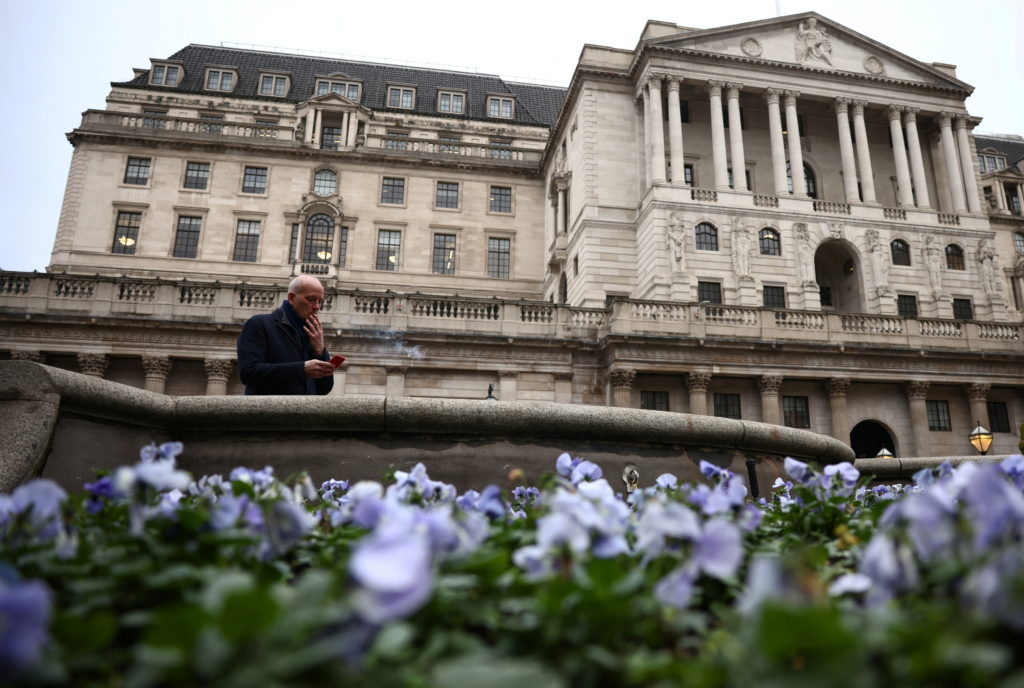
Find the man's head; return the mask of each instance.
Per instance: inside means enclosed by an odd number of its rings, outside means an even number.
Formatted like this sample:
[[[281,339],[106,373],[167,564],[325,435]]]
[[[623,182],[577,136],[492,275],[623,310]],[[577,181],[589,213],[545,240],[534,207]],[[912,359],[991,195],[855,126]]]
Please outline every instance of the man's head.
[[[299,275],[292,280],[288,288],[287,300],[300,318],[304,320],[318,313],[324,297],[324,288],[318,279],[309,275]]]

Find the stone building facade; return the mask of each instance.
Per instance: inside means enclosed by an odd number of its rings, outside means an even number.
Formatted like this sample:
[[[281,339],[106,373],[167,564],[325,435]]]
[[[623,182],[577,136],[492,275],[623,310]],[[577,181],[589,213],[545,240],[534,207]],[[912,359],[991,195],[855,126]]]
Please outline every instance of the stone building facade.
[[[635,50],[585,46],[567,90],[511,82],[492,76],[192,45],[113,85],[104,109],[88,110],[69,138],[74,151],[51,261],[45,273],[0,273],[0,357],[29,358],[169,394],[234,394],[242,391],[233,363],[235,337],[248,316],[274,308],[294,274],[315,273],[327,287],[323,315],[331,349],[349,357],[333,393],[483,398],[601,404],[735,417],[808,428],[850,443],[859,454],[956,455],[968,451],[966,436],[978,421],[995,431],[994,452],[1013,451],[1024,414],[1024,226],[1020,220],[1021,172],[1012,163],[991,170],[964,101],[971,91],[950,65],[921,63],[812,12],[706,31],[649,21]]]

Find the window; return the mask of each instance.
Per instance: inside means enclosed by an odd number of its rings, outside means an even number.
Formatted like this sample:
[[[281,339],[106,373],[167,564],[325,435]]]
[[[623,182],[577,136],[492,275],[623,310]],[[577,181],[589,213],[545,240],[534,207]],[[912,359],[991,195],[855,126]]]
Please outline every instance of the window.
[[[891,251],[892,265],[911,266],[910,248],[908,243],[900,239],[892,240],[890,245]]]
[[[435,201],[436,208],[453,209],[459,208],[459,183],[455,182],[437,182]]]
[[[256,220],[238,220],[233,257],[233,261],[248,262],[256,262],[260,231],[261,222]]]
[[[505,186],[491,186],[489,197],[489,211],[493,213],[512,213],[512,188]]]
[[[945,251],[947,268],[951,270],[963,270],[965,269],[963,249],[954,244],[946,245]]]
[[[196,258],[202,217],[180,216],[178,221],[173,252],[173,257],[192,258]]]
[[[763,286],[763,304],[765,308],[786,309],[785,294],[785,288],[781,286]]]
[[[897,297],[897,308],[899,316],[910,317],[918,317],[918,309],[916,295],[899,294]]]
[[[167,111],[158,109],[149,109],[147,108],[142,110],[144,116],[143,121],[143,128],[166,128],[166,119]]]
[[[384,177],[382,182],[381,203],[385,204],[400,205],[404,204],[405,178]]]
[[[742,419],[740,398],[740,394],[722,393],[715,393],[713,396],[713,412],[714,416],[719,417],[730,418],[739,420]]]
[[[763,228],[759,234],[759,241],[760,253],[764,255],[781,256],[781,244],[779,232],[772,228]]]
[[[339,127],[328,127],[326,126],[322,128],[321,145],[321,149],[326,150],[339,150],[342,145],[342,129]]]
[[[289,251],[289,263],[294,263],[296,259],[300,228],[300,223],[292,223],[291,237]]]
[[[803,164],[806,189],[806,193],[810,198],[817,199],[818,197],[816,181],[816,177],[811,167],[806,163]],[[793,186],[791,168],[788,161],[786,167],[787,173],[788,189],[790,193],[793,193]]]
[[[1017,231],[1014,235],[1014,246],[1017,253],[1024,254],[1024,232]]]
[[[111,253],[131,255],[135,254],[142,214],[138,212],[128,211],[119,211],[117,216],[114,239]]]
[[[957,320],[973,320],[973,314],[972,303],[970,299],[962,298],[953,298],[953,317]]]
[[[713,304],[722,304],[721,284],[717,282],[710,282],[698,281],[698,300],[702,302],[709,302]]]
[[[307,221],[303,255],[303,262],[315,264],[329,264],[332,257],[334,222],[327,214],[316,214]]]
[[[443,134],[438,136],[438,140],[442,142],[439,147],[439,151],[442,153],[459,153],[461,148],[457,145],[453,145],[461,142],[461,138],[456,135]]]
[[[339,268],[345,268],[347,257],[348,227],[342,227],[340,232],[339,243],[339,247],[338,264]]]
[[[694,164],[684,164],[684,180],[685,184],[692,186],[694,183]]]
[[[823,307],[833,307],[833,298],[831,286],[819,285],[819,290],[820,302]]]
[[[411,88],[393,87],[388,87],[388,98],[387,105],[392,108],[411,109],[414,107],[415,90]]]
[[[396,230],[380,230],[378,236],[376,260],[376,269],[386,271],[397,271],[399,266],[401,239],[401,232]]]
[[[929,400],[926,403],[928,425],[929,431],[951,431],[952,429],[948,402],[940,400],[935,401]]]
[[[332,195],[336,193],[337,189],[337,174],[331,170],[318,170],[314,176],[313,193],[323,196]]]
[[[358,83],[323,80],[317,80],[317,96],[326,95],[328,92],[338,94],[350,100],[357,102],[359,101],[360,87]]]
[[[511,141],[492,140],[490,143],[490,156],[492,159],[511,160],[512,156],[511,149],[512,144]]]
[[[783,405],[784,425],[789,427],[798,428],[810,428],[808,396],[783,396]]]
[[[138,185],[143,186],[148,184],[150,171],[151,159],[147,158],[129,157],[127,161],[123,182],[125,184]]]
[[[718,236],[717,229],[709,223],[700,223],[695,227],[696,247],[699,250],[718,251]]]
[[[449,234],[435,234],[434,237],[432,263],[432,272],[436,274],[455,275],[455,257],[456,239],[455,235]]]
[[[1005,156],[989,155],[979,155],[979,166],[981,172],[994,171],[1003,169],[1007,166]]]
[[[288,77],[284,76],[266,75],[261,75],[259,93],[260,95],[282,97],[286,95],[288,90]]]
[[[409,132],[388,131],[386,135],[385,144],[385,149],[398,150],[406,150],[408,147]]]
[[[1003,432],[1007,433],[1011,431],[1008,413],[1008,405],[1004,402],[987,402],[988,422],[988,429],[992,432]]]
[[[488,277],[495,278],[510,278],[510,257],[511,239],[507,238],[498,238],[492,237],[488,239],[488,248],[487,267]]]
[[[184,188],[196,190],[207,190],[210,173],[210,163],[200,162],[187,162],[183,184]]]
[[[242,193],[262,194],[266,192],[268,168],[264,167],[245,166],[244,172],[242,189]]]
[[[514,100],[511,98],[495,97],[488,97],[487,102],[487,107],[488,117],[497,118],[512,119],[514,112]]]
[[[640,408],[646,410],[669,411],[669,396],[667,391],[653,391],[641,390],[640,395]]]
[[[234,85],[235,75],[233,71],[214,69],[208,69],[206,79],[206,90],[223,91],[231,91]]]
[[[438,94],[437,110],[442,113],[463,114],[465,107],[465,95],[461,93],[448,92],[443,91]]]
[[[180,71],[179,67],[170,65],[154,65],[152,68],[150,82],[153,85],[160,85],[170,87],[176,86],[178,82]]]

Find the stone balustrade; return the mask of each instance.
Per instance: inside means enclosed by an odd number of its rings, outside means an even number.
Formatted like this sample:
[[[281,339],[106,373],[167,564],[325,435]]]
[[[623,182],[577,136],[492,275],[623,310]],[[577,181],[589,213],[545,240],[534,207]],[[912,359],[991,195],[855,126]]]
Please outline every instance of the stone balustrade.
[[[162,115],[112,112],[96,110],[87,110],[83,115],[81,130],[123,130],[130,129],[140,133],[158,136],[217,138],[234,138],[257,139],[271,144],[292,143],[294,139],[293,130],[289,127],[218,120],[210,120]]]

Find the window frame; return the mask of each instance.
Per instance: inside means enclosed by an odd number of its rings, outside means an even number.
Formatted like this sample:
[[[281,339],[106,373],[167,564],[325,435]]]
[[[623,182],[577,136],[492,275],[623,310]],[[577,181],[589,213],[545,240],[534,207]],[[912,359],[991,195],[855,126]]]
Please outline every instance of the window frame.
[[[986,401],[986,410],[988,418],[988,429],[993,433],[1008,433],[1013,432],[1013,427],[1009,419],[1008,406],[1007,402],[997,401]],[[995,414],[992,413],[995,409]]]
[[[668,391],[662,390],[640,390],[640,408],[643,410],[666,411],[670,411],[670,396]]]
[[[325,197],[338,194],[339,180],[339,175],[337,171],[329,168],[319,168],[314,171],[311,189],[312,193],[318,196]],[[320,181],[319,177],[325,173],[333,175],[332,184],[332,188],[329,192],[325,192],[318,190],[318,185]]]
[[[438,89],[435,107],[437,113],[453,115],[465,115],[467,111],[468,98],[464,91],[448,89]],[[447,95],[449,103],[449,109],[443,109],[442,104]],[[457,111],[454,107],[456,98],[461,99],[461,105]]]
[[[777,285],[762,285],[762,307],[778,310],[784,310],[787,308],[786,303],[786,290],[785,286]],[[769,293],[772,294],[772,301],[776,301],[777,297],[781,296],[781,306],[774,303],[769,304]]]
[[[462,198],[462,186],[460,182],[451,180],[435,180],[434,207],[435,210],[455,211],[461,210]],[[452,194],[453,190],[449,188],[444,189],[444,196],[442,199],[442,185],[449,187],[454,186],[454,205],[449,205],[452,201]]]
[[[508,139],[493,139],[488,142],[489,158],[497,160],[512,160],[512,141]]]
[[[781,234],[779,230],[773,227],[767,226],[759,231],[758,236],[759,254],[765,256],[782,256],[781,238]],[[770,233],[775,236],[769,236],[765,233]]]
[[[916,294],[897,294],[897,314],[903,317],[915,318],[919,317],[919,311],[918,298]]]
[[[264,97],[286,98],[290,92],[291,84],[291,78],[290,74],[279,72],[270,71],[260,72],[257,82],[257,95]],[[280,93],[278,87],[279,80],[283,81],[283,87]],[[267,79],[271,80],[269,89],[265,89],[265,84]]]
[[[485,109],[486,117],[494,119],[515,119],[516,103],[515,97],[507,94],[496,95],[488,95],[486,99]],[[496,110],[498,114],[492,114],[492,104],[497,104]],[[504,114],[506,110],[504,106],[508,103],[508,114]]]
[[[266,165],[247,165],[243,164],[241,179],[240,193],[251,196],[264,196],[268,195],[270,167]],[[246,186],[250,170],[263,170],[263,183],[262,190],[258,191],[249,191]]]
[[[944,252],[946,260],[946,269],[951,270],[963,271],[966,269],[965,256],[965,252],[963,248],[953,242],[945,246]]]
[[[202,233],[202,228],[205,218],[203,214],[192,212],[177,212],[176,216],[174,240],[171,249],[171,258],[196,259],[199,257],[199,244]],[[194,232],[194,241],[190,243],[192,251],[192,255],[185,255],[179,254],[179,248],[183,232]],[[182,220],[194,220],[196,226],[187,228],[182,227]]]
[[[493,279],[512,279],[514,275],[514,236],[510,234],[498,233],[488,233],[485,237],[486,244],[485,263],[485,271],[488,278]],[[496,249],[492,242],[505,242],[506,250]],[[501,267],[505,267],[505,274],[501,274]],[[501,256],[505,256],[504,264]]]
[[[232,243],[231,258],[231,262],[258,263],[262,246],[261,238],[263,231],[264,218],[256,218],[249,216],[236,216],[234,224],[234,239]],[[239,259],[239,251],[242,247],[240,243],[240,237],[256,236],[255,240],[252,242],[247,241],[244,249],[247,256],[251,252],[253,258],[250,260],[244,257]],[[255,225],[256,232],[241,232],[243,223],[250,225]],[[248,246],[251,242],[254,246]]]
[[[440,230],[432,231],[431,242],[431,273],[441,275],[453,275],[457,274],[459,236],[457,232],[448,229]],[[446,260],[450,261],[450,266],[443,265],[446,261],[444,252],[450,252],[450,257]],[[445,237],[445,245],[439,247],[438,242],[439,237]],[[450,238],[450,245],[446,242]],[[439,259],[439,250],[442,252]]]
[[[377,235],[375,245],[375,254],[374,267],[375,271],[399,272],[401,267],[402,249],[404,229],[397,227],[377,227]],[[386,244],[381,244],[386,232],[392,239],[392,235],[397,235],[397,242],[390,241]],[[382,253],[382,249],[386,251],[394,247],[394,254]],[[390,260],[393,255],[394,260]]]
[[[488,214],[511,216],[515,214],[515,210],[514,187],[511,185],[497,184],[488,184]],[[494,194],[494,189],[508,189],[508,194],[507,198],[508,204],[508,210],[495,209],[495,202],[496,198]]]
[[[926,415],[929,431],[938,432],[952,432],[952,424],[948,401],[944,400],[926,400]]]
[[[301,249],[302,263],[321,265],[330,265],[334,254],[334,241],[336,224],[335,219],[326,213],[318,212],[307,218],[304,224],[302,235],[302,245]],[[318,232],[322,224],[314,228],[313,222],[322,218],[328,223],[324,232]],[[320,251],[326,253],[326,257],[319,256]],[[317,236],[311,236],[314,230],[318,231]]]
[[[953,297],[952,302],[953,319],[960,321],[970,321],[975,319],[975,316],[972,299],[961,297]]]
[[[407,202],[408,194],[408,178],[388,175],[381,175],[380,193],[378,196],[378,205],[390,207],[405,207]],[[397,201],[386,200],[386,194],[388,191],[388,184],[389,180],[393,182],[400,182],[400,185],[391,185],[394,187],[400,187],[401,191],[401,199]]]
[[[720,281],[702,280],[698,280],[697,289],[698,301],[702,303],[706,301],[713,305],[723,305],[722,283]]]
[[[701,251],[718,252],[720,249],[718,228],[710,222],[703,221],[696,224],[694,228],[694,234],[695,250]],[[713,248],[707,247],[713,244]]]
[[[783,417],[783,423],[787,427],[811,429],[810,406],[808,396],[802,395],[786,395],[782,397]]]
[[[892,266],[912,266],[910,243],[900,238],[895,238],[890,243],[890,255]],[[902,262],[903,256],[905,256],[905,262]],[[902,257],[898,260],[897,256]]]
[[[1019,254],[1024,254],[1024,231],[1016,231],[1013,238],[1015,251]]]
[[[345,98],[356,103],[360,103],[362,92],[362,82],[347,80],[339,80],[324,78],[316,78],[314,86],[314,96],[318,97],[326,95],[335,94]],[[356,97],[354,98],[349,95],[349,91],[353,86],[356,90]],[[344,88],[344,93],[334,89],[339,86]],[[321,85],[326,87],[321,93]]]
[[[742,420],[742,406],[741,395],[737,393],[713,393],[713,415],[716,417],[729,418],[737,420]],[[735,408],[735,415],[732,415],[733,409]],[[732,405],[735,401],[735,407]]]
[[[148,85],[155,86],[160,86],[170,88],[177,88],[182,82],[185,75],[184,64],[162,61],[159,62],[153,62],[149,71]],[[174,70],[175,75],[173,83],[167,83],[169,70]],[[159,79],[156,77],[158,68],[160,75]]]
[[[145,211],[142,207],[122,207],[114,205],[114,231],[111,244],[111,255],[136,255],[138,247]],[[122,216],[134,215],[126,224],[122,224]],[[128,239],[120,242],[119,238]],[[124,229],[124,234],[119,230]]]
[[[238,75],[236,69],[223,67],[212,66],[205,69],[203,80],[203,91],[227,93],[233,92],[237,85],[238,81]],[[210,87],[210,76],[215,73],[218,75],[216,87]],[[230,76],[230,85],[226,88],[222,85],[225,75]]]
[[[186,159],[184,162],[181,187],[182,190],[194,193],[209,193],[210,187],[212,176],[212,162],[206,161],[190,160]],[[194,165],[206,165],[205,176],[203,177],[204,185],[201,187],[189,185],[191,179],[198,178],[190,175],[190,167]]]
[[[150,156],[143,156],[127,155],[125,159],[124,171],[122,178],[121,185],[139,188],[149,188],[153,175],[153,166],[154,158]],[[132,167],[133,161],[145,161],[145,166],[146,176],[144,181],[140,183],[136,181],[129,181],[129,179],[136,180],[141,178],[137,176],[129,177],[129,171]]]
[[[416,106],[416,87],[411,85],[389,84],[386,89],[385,107],[392,109],[414,110]],[[394,91],[398,93],[398,105],[392,105],[392,95]],[[405,105],[406,100],[405,96],[408,91],[409,95],[409,104]]]

